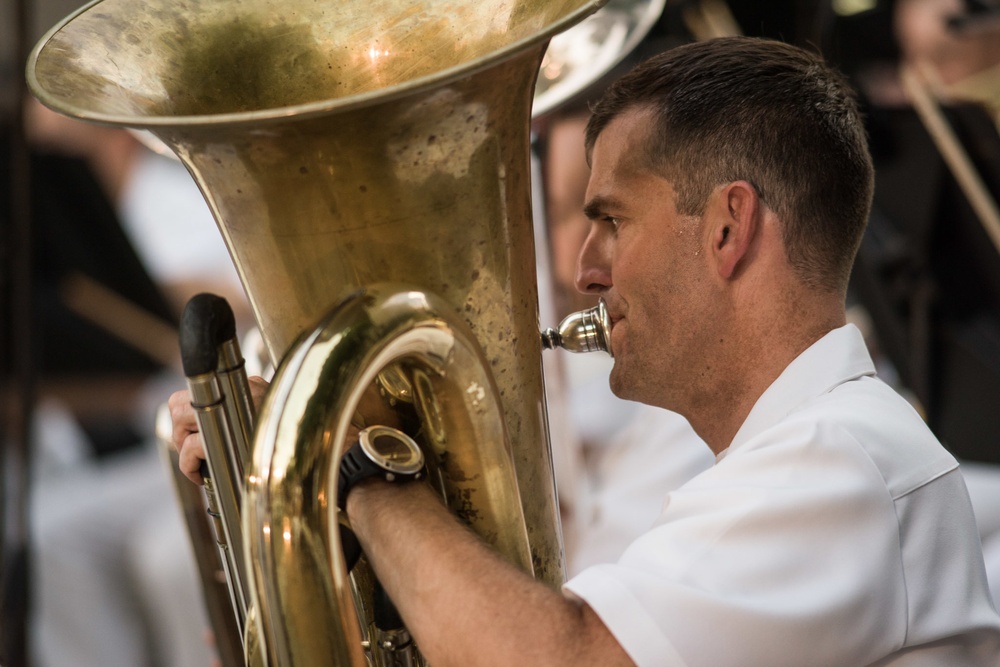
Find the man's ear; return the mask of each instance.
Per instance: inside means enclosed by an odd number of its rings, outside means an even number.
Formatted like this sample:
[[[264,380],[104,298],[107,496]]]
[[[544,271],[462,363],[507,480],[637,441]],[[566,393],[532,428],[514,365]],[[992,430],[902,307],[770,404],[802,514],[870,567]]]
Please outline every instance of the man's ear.
[[[717,190],[710,205],[711,215],[709,219],[711,226],[711,251],[720,276],[725,279],[732,279],[747,256],[759,228],[762,205],[756,190],[748,181],[735,181]]]

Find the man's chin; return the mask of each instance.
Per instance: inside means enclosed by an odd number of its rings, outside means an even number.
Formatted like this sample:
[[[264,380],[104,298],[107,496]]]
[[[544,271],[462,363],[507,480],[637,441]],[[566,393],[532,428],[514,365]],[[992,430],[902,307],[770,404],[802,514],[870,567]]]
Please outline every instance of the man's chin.
[[[623,400],[633,400],[632,395],[634,389],[628,381],[625,372],[621,367],[621,363],[617,358],[611,372],[609,378],[609,386],[612,393],[617,397]]]
[[[647,375],[639,375],[638,379],[623,366],[621,360],[617,358],[609,376],[609,387],[611,391],[618,399],[656,405],[658,397],[655,392],[654,385],[642,381],[649,379]]]

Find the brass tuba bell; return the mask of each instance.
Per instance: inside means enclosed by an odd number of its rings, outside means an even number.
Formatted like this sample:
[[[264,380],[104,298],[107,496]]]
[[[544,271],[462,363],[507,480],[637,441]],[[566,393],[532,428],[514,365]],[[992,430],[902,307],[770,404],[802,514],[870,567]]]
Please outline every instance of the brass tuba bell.
[[[425,449],[433,482],[453,509],[512,562],[555,587],[563,580],[561,541],[543,397],[529,178],[529,127],[535,79],[549,38],[598,9],[604,0],[454,0],[330,2],[311,0],[105,0],[88,5],[49,32],[30,57],[27,80],[35,96],[52,109],[85,121],[150,131],[179,157],[200,187],[230,250],[277,374],[258,417],[242,497],[242,543],[250,579],[247,618],[249,661],[277,665],[380,664],[369,617],[371,573],[363,568],[349,578],[342,558],[335,498],[337,466],[350,426],[371,419],[366,406],[390,407]]]

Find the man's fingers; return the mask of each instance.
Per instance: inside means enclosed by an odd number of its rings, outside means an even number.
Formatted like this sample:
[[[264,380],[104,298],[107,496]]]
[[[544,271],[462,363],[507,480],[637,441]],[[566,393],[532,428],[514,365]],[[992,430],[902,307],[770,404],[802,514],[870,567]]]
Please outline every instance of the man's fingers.
[[[204,480],[201,473],[202,463],[206,458],[203,441],[199,429],[196,410],[191,404],[191,393],[186,389],[174,393],[167,399],[172,421],[172,442],[179,455],[179,470],[194,483],[202,484]],[[259,407],[269,384],[261,377],[253,376],[248,378],[253,402]]]
[[[252,400],[256,408],[260,408],[262,402],[268,386],[268,382],[261,377],[257,376],[249,376],[248,380],[250,388]]]
[[[205,459],[204,449],[200,434],[192,433],[183,441],[179,450],[179,459],[178,466],[181,472],[189,479],[197,484],[203,484],[204,481],[201,472],[201,467],[202,463]]]
[[[182,390],[171,395],[168,400],[168,404],[172,421],[172,444],[178,452],[178,466],[181,472],[192,481],[201,485],[204,481],[201,473],[202,462],[205,458],[204,447],[198,425],[196,412],[191,403],[190,391]]]
[[[172,436],[174,446],[179,452],[188,434],[197,433],[199,429],[195,410],[191,404],[190,393],[186,390],[176,392],[169,397],[168,404],[173,425]]]

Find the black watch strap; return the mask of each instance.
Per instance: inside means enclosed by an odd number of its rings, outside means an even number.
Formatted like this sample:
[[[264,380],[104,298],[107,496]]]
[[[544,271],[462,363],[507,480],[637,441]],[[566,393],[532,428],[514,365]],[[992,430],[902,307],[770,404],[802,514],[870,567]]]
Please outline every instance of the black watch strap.
[[[423,478],[425,469],[423,454],[416,442],[402,431],[386,426],[370,426],[361,431],[356,442],[350,447],[341,460],[339,468],[338,487],[338,506],[344,510],[348,493],[359,482],[370,477],[379,476],[390,482],[404,482]]]

